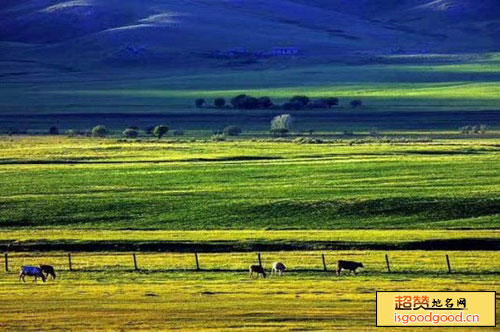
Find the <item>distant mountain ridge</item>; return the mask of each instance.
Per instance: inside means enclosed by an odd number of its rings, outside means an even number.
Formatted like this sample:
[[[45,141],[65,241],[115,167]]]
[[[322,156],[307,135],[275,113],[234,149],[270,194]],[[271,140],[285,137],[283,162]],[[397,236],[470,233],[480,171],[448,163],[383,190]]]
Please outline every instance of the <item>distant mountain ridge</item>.
[[[69,0],[3,0],[0,6],[0,52],[6,54],[17,54],[28,59],[52,57],[55,62],[97,64],[125,61],[162,61],[166,63],[180,61],[195,61],[236,48],[247,50],[251,54],[262,53],[275,47],[296,47],[301,54],[330,57],[358,53],[373,54],[434,52],[438,53],[457,52],[482,52],[498,50],[496,41],[500,39],[500,2],[496,0],[313,0],[196,0],[189,1],[165,0]]]

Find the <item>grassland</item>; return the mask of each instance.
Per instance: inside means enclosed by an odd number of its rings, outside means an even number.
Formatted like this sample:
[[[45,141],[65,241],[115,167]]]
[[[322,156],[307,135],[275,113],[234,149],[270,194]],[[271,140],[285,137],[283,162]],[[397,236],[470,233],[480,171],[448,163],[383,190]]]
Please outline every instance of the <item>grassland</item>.
[[[193,109],[193,99],[203,97],[211,102],[212,98],[222,96],[228,98],[240,93],[248,93],[258,96],[268,95],[279,103],[296,94],[306,94],[312,97],[334,96],[341,98],[341,106],[336,112],[347,111],[350,99],[363,98],[365,111],[417,111],[498,110],[499,98],[500,65],[498,53],[485,54],[400,56],[371,59],[359,59],[352,63],[338,62],[317,64],[317,59],[300,59],[283,63],[272,63],[255,66],[234,68],[222,66],[216,70],[195,68],[191,70],[185,68],[181,70],[152,68],[130,68],[126,71],[108,71],[104,78],[101,72],[67,72],[37,77],[12,76],[5,79],[0,96],[0,114],[60,114],[83,113],[171,113],[179,111],[201,112]]]
[[[338,140],[325,144],[300,144],[290,141],[252,140],[245,138],[216,142],[190,138],[132,141],[41,136],[37,137],[3,137],[0,141],[0,248],[9,251],[10,272],[0,274],[0,329],[13,330],[45,329],[62,330],[201,330],[332,330],[336,329],[375,330],[375,292],[382,290],[499,290],[498,242],[499,202],[499,140],[495,138],[444,139],[422,142],[415,141],[386,143],[374,141]],[[19,283],[16,271],[22,264],[53,264],[58,272],[58,279],[45,284]],[[290,270],[284,277],[249,280],[246,267],[255,262],[257,250],[261,252],[263,264],[267,269],[273,261],[283,260]],[[361,260],[366,267],[359,276],[334,276],[332,270],[337,259]],[[401,250],[423,248],[426,243],[446,243],[446,251]],[[138,271],[134,271],[131,250],[137,250]],[[445,254],[450,256],[453,273],[447,274]],[[73,271],[68,271],[67,250],[72,252]],[[199,252],[200,271],[195,271],[194,251]],[[385,253],[390,257],[392,273],[386,273]],[[329,272],[322,271],[322,252],[326,257]],[[385,245],[384,250],[345,250],[351,248],[379,248]]]
[[[111,139],[72,139],[59,138],[25,138],[3,139],[0,144],[2,186],[0,220],[1,227],[69,227],[73,228],[197,230],[244,229],[488,229],[498,228],[499,198],[498,140],[445,140],[425,143],[387,144],[378,143],[354,144],[344,142],[316,145],[287,142],[261,142],[242,140],[223,142],[121,142]]]
[[[256,260],[254,254],[206,254],[199,256],[203,268],[226,268],[228,272],[193,272],[194,258],[190,255],[168,254],[138,254],[138,260],[142,270],[137,272],[131,271],[131,255],[111,253],[92,254],[84,252],[74,256],[76,272],[67,271],[65,253],[11,254],[12,266],[52,262],[60,270],[57,281],[44,284],[19,283],[15,272],[0,275],[0,301],[2,305],[0,328],[9,330],[14,329],[65,329],[93,330],[148,329],[162,330],[169,329],[191,330],[195,329],[244,330],[322,330],[345,329],[368,330],[375,329],[375,291],[408,289],[457,290],[498,290],[498,265],[490,264],[499,260],[499,253],[455,252],[450,257],[456,273],[446,274],[443,252],[391,252],[394,273],[385,273],[383,252],[326,252],[328,264],[340,257],[364,261],[367,269],[357,276],[335,276],[331,273],[306,271],[310,269],[322,269],[318,252],[263,253],[264,267],[277,258],[286,261],[292,271],[281,278],[273,277],[265,279],[250,280],[243,268]]]

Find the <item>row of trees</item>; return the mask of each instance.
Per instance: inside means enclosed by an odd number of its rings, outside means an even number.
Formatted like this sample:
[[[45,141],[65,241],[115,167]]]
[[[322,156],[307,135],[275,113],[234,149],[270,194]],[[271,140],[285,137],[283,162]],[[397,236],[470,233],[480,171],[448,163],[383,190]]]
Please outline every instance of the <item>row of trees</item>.
[[[108,129],[103,125],[98,125],[93,127],[91,131],[87,132],[72,129],[66,130],[66,135],[71,136],[83,136],[102,137],[106,137],[109,133]],[[146,133],[154,136],[160,139],[167,134],[169,130],[168,126],[164,125],[159,125],[146,128]],[[129,138],[137,138],[139,135],[139,128],[135,126],[131,126],[127,128],[122,132],[122,136]],[[49,134],[54,135],[60,134],[58,128],[53,126],[49,130]],[[184,132],[176,130],[173,135],[179,135]]]
[[[249,109],[280,109],[287,110],[318,109],[322,109],[331,108],[339,105],[339,99],[334,97],[321,98],[317,99],[312,99],[307,96],[299,95],[294,96],[284,103],[280,105],[273,102],[269,96],[256,98],[245,94],[241,94],[230,100],[230,104],[228,104],[224,98],[220,97],[214,99],[213,103],[213,107],[220,108]],[[195,107],[200,108],[207,106],[207,101],[202,98],[195,99]],[[357,99],[350,101],[350,105],[353,109],[362,106],[362,101]]]

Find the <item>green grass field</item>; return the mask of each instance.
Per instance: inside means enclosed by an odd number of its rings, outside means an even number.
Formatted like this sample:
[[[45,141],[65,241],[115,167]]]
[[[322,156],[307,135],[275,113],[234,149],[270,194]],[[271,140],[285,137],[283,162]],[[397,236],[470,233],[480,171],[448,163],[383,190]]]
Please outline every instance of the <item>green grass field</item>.
[[[73,228],[194,230],[227,229],[489,229],[499,227],[499,159],[498,140],[442,140],[425,143],[387,144],[381,143],[353,144],[342,142],[315,145],[286,142],[262,142],[243,140],[224,142],[121,142],[111,139],[70,139],[62,137],[3,138],[0,143],[2,190],[0,197],[0,224],[4,227],[69,227]]]
[[[306,94],[312,97],[334,96],[341,98],[341,107],[336,112],[349,111],[349,101],[356,98],[362,98],[366,111],[498,110],[499,101],[500,62],[498,53],[485,54],[397,56],[372,59],[354,63],[336,62],[318,65],[314,58],[276,64],[271,63],[253,67],[206,69],[197,68],[190,70],[184,67],[180,70],[155,68],[138,70],[133,67],[126,71],[108,71],[105,76],[97,72],[71,72],[42,76],[36,79],[11,77],[4,83],[0,96],[0,114],[93,113],[170,113],[181,110],[194,110],[194,98],[202,97],[211,103],[213,98],[222,96],[229,99],[240,93],[248,93],[258,96],[270,96],[277,102],[282,102],[296,94]]]
[[[375,251],[357,251],[353,252],[325,252],[329,264],[340,257],[364,261],[366,268],[358,275],[345,275],[338,277],[331,272],[307,271],[302,269],[321,269],[320,252],[263,253],[263,264],[267,267],[275,258],[287,262],[291,271],[284,276],[250,280],[244,268],[255,261],[254,254],[200,254],[201,268],[222,268],[235,270],[224,272],[193,272],[194,260],[192,255],[166,254],[138,254],[138,261],[142,270],[137,272],[131,271],[131,255],[111,253],[92,254],[83,252],[73,256],[75,272],[68,272],[64,253],[13,254],[10,262],[14,265],[51,262],[59,269],[58,280],[44,284],[19,283],[15,272],[0,275],[0,301],[2,305],[0,328],[8,330],[46,329],[111,330],[123,329],[188,330],[209,328],[219,330],[327,330],[338,329],[375,330],[375,292],[382,290],[498,290],[498,265],[490,264],[499,260],[499,253],[455,252],[450,256],[455,272],[447,275],[443,252],[393,252],[391,256],[394,273],[385,272],[384,253]]]
[[[165,330],[197,330],[207,328],[218,330],[292,330],[375,329],[375,292],[383,290],[500,290],[498,280],[499,199],[499,140],[495,138],[462,138],[384,143],[373,141],[337,140],[323,145],[242,138],[221,143],[189,138],[161,140],[124,141],[114,138],[102,139],[37,136],[0,138],[0,247],[8,252],[10,272],[0,274],[0,330],[52,329],[57,330]],[[39,284],[17,282],[17,272],[21,265],[53,264],[58,272],[58,280]],[[247,266],[256,262],[256,251],[261,252],[263,265],[269,270],[273,261],[283,261],[290,271],[283,277],[249,280]],[[366,266],[359,275],[334,276],[332,271],[338,258],[360,261]],[[424,248],[426,243],[445,243],[446,250],[399,250]],[[199,252],[200,271],[195,271],[194,251]],[[389,254],[392,273],[387,273],[384,254]],[[135,271],[131,251],[136,251],[139,271]],[[447,274],[446,253],[450,258],[453,274]],[[73,271],[69,271],[67,252],[71,250]],[[323,271],[321,254],[325,254],[328,272]],[[331,250],[336,247],[356,250]]]

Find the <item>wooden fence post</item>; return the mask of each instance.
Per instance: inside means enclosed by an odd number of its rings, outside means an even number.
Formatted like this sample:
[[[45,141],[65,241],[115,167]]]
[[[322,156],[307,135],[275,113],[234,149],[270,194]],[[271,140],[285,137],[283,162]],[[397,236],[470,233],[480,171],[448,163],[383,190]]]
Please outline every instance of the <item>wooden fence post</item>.
[[[136,271],[139,270],[137,263],[136,253],[133,253],[134,271],[135,269]]]
[[[196,270],[198,271],[200,270],[199,261],[198,253],[195,253],[195,254]]]
[[[452,273],[451,266],[448,254],[446,254],[446,260],[448,269],[448,273]]]
[[[8,261],[8,253],[6,253],[4,254],[5,260],[5,272],[9,272]]]
[[[323,268],[324,271],[327,271],[327,267],[326,263],[325,256],[326,255],[322,254],[322,258]]]
[[[68,253],[68,259],[69,271],[70,271],[74,270],[72,268],[72,264],[71,253]]]
[[[388,272],[389,273],[391,273],[389,258],[389,257],[386,253],[385,255],[385,259]]]
[[[259,266],[263,267],[262,266],[261,255],[259,252],[257,255],[258,256],[258,260]]]

